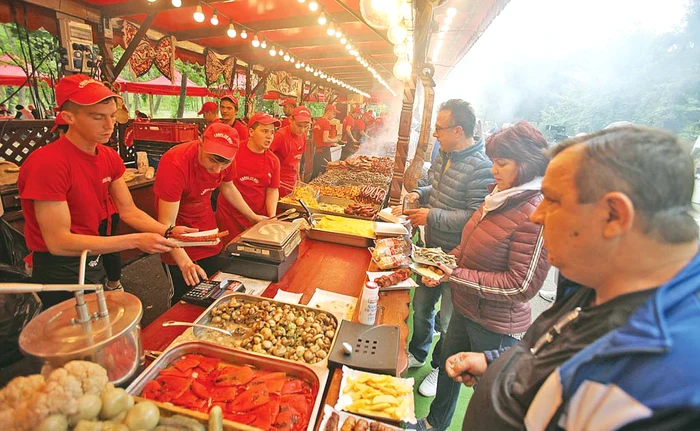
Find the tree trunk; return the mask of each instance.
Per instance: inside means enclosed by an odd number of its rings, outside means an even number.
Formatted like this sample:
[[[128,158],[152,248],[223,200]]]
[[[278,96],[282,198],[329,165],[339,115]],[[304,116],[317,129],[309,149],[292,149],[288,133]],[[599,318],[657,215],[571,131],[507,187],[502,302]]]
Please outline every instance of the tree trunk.
[[[162,95],[158,95],[157,97],[156,95],[154,109],[156,115],[158,114],[159,108],[161,104],[162,98],[163,97]]]
[[[153,118],[154,114],[153,105],[153,95],[151,94],[148,95],[149,109],[149,117],[152,118]]]
[[[176,118],[183,118],[184,114],[186,95],[187,76],[187,72],[182,72],[181,79],[181,84],[179,100],[177,114]]]

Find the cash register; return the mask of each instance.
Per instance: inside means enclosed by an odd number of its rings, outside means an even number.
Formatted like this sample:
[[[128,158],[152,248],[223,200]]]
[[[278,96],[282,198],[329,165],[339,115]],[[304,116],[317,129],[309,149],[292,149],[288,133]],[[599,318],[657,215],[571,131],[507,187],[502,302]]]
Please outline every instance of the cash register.
[[[298,227],[295,223],[271,219],[262,221],[251,227],[227,245],[222,253],[226,259],[221,271],[236,274],[251,278],[266,280],[277,282],[284,274],[298,257],[298,248],[301,241],[301,235]]]

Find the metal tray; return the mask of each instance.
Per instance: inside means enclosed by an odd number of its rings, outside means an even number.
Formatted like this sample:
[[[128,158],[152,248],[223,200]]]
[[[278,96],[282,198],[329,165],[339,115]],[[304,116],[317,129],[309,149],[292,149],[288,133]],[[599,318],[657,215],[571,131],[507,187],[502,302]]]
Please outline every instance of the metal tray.
[[[313,431],[319,412],[324,390],[328,377],[328,369],[314,369],[303,364],[279,359],[274,357],[260,355],[250,352],[231,349],[204,342],[186,342],[175,346],[168,349],[162,354],[126,389],[129,394],[139,396],[147,383],[155,379],[161,370],[165,369],[174,361],[187,354],[196,354],[218,358],[233,365],[250,365],[259,369],[284,372],[292,376],[305,379],[311,383],[314,396],[314,406],[310,416],[307,431]],[[232,429],[243,429],[242,425],[232,421],[224,420],[225,427]],[[186,410],[191,416],[201,420],[209,415],[180,408],[178,410]],[[169,408],[165,404],[153,401],[161,408]]]
[[[360,203],[350,199],[325,196],[320,196],[317,200],[321,203],[333,204],[345,207],[351,204]],[[374,221],[376,217],[362,217],[355,215],[350,215],[342,213],[333,212],[317,208],[309,208],[312,214],[320,214],[341,216],[349,218]],[[278,211],[284,211],[293,208],[301,213],[305,213],[303,207],[299,204],[293,204],[282,202],[278,202]],[[377,215],[382,206],[375,204],[373,205],[365,204],[360,205],[368,205],[376,209],[377,209]]]
[[[334,232],[315,228],[307,230],[306,235],[309,239],[340,244],[344,245],[367,248],[373,246],[376,237],[366,237],[344,233]],[[319,214],[311,216],[317,221],[323,216]]]
[[[329,316],[336,324],[335,334],[331,341],[326,358],[314,364],[307,364],[289,359],[280,358],[266,354],[259,354],[260,356],[271,357],[277,360],[287,362],[294,364],[300,364],[314,369],[319,368],[328,369],[328,357],[333,350],[338,334],[340,326],[340,322],[334,314],[317,308],[277,301],[272,299],[254,296],[241,293],[234,293],[221,297],[213,303],[193,322],[197,324],[209,325],[211,318],[211,310],[226,301],[230,301],[234,297],[241,301],[257,303],[264,301],[281,305],[289,305],[292,309],[303,310],[310,310],[316,312],[323,312]],[[193,330],[194,335],[199,338],[207,329],[195,328]],[[253,353],[244,349],[231,346],[225,346],[226,348],[251,353]],[[201,342],[212,342],[203,340]]]

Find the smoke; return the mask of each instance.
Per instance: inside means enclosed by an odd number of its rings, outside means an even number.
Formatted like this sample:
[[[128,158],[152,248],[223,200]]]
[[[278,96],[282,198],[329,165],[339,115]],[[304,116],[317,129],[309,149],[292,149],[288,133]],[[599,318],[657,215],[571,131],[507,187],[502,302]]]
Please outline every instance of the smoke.
[[[396,98],[388,94],[381,102],[387,105],[387,111],[382,114],[383,125],[375,129],[374,133],[371,133],[371,139],[362,142],[355,155],[361,155],[381,157],[394,157],[395,155],[402,104],[403,93],[398,90]],[[386,91],[378,82],[372,89],[371,93],[382,93]]]

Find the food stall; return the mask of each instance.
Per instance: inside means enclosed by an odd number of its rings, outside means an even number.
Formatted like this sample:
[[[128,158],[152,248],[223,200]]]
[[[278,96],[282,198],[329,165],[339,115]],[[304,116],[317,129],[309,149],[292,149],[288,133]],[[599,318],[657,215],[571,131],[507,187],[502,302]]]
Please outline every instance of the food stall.
[[[406,372],[410,278],[410,244],[398,239],[407,231],[381,232],[374,220],[388,203],[397,203],[404,177],[409,123],[416,81],[422,72],[409,73],[405,83],[393,80],[398,59],[415,57],[395,47],[404,43],[414,47],[416,64],[424,62],[434,5],[446,2],[406,1],[402,13],[404,24],[393,32],[367,23],[378,17],[362,12],[364,1],[235,2],[86,0],[55,3],[31,0],[16,11],[0,4],[0,20],[29,17],[29,26],[43,26],[57,32],[56,16],[69,15],[93,27],[103,56],[102,79],[114,82],[136,51],[139,60],[151,51],[142,45],[169,38],[173,48],[170,56],[205,64],[225,76],[227,91],[242,91],[247,101],[246,112],[253,108],[254,95],[267,88],[285,88],[300,100],[322,85],[331,104],[340,94],[349,103],[360,105],[372,96],[394,98],[403,85],[403,106],[396,154],[394,158],[365,156],[329,163],[329,170],[307,185],[302,183],[287,202],[282,201],[278,211],[306,210],[298,198],[312,205],[307,216],[308,229],[300,233],[293,260],[276,281],[252,292],[252,284],[243,283],[244,292],[232,293],[205,307],[181,301],[140,331],[138,349],[153,355],[135,371],[124,391],[112,389],[98,370],[100,383],[88,395],[101,397],[101,409],[95,409],[94,398],[55,411],[55,421],[68,420],[64,429],[77,423],[79,413],[90,419],[118,419],[132,429],[152,429],[151,425],[180,426],[167,418],[176,416],[202,423],[213,420],[218,429],[271,429],[294,404],[304,411],[289,417],[286,428],[338,430],[345,423],[359,423],[368,417],[374,429],[382,429],[412,420],[412,383],[401,378]],[[381,288],[376,305],[376,322],[368,328],[358,325],[363,291],[371,279]],[[20,158],[47,142],[48,123],[17,131],[24,145]],[[172,323],[220,324],[238,319],[236,328],[219,326],[215,332],[237,339],[239,345],[218,346],[211,332],[177,326]],[[111,316],[125,316],[119,311],[133,307],[127,293],[107,292],[107,302],[117,304]],[[505,3],[489,1],[479,5],[480,23],[489,21]],[[114,141],[123,157],[133,157],[132,148],[125,141],[125,126],[120,126]],[[90,313],[100,315],[98,294],[85,294]],[[380,354],[368,366],[359,366],[363,357],[391,347],[391,354]],[[113,44],[123,44],[125,55],[115,64],[110,52]],[[54,372],[73,374],[88,366],[68,364]],[[153,199],[151,194],[138,207],[152,211]],[[131,188],[147,190],[150,185],[144,178]],[[154,404],[164,422],[154,421]],[[4,133],[17,123],[0,124]],[[247,403],[228,403],[243,395]],[[219,278],[240,278],[224,271]],[[138,323],[141,314],[132,312],[131,319]],[[379,329],[392,335],[380,339]],[[395,33],[407,30],[400,42]],[[49,389],[38,384],[38,393]],[[357,370],[343,367],[355,363]]]

